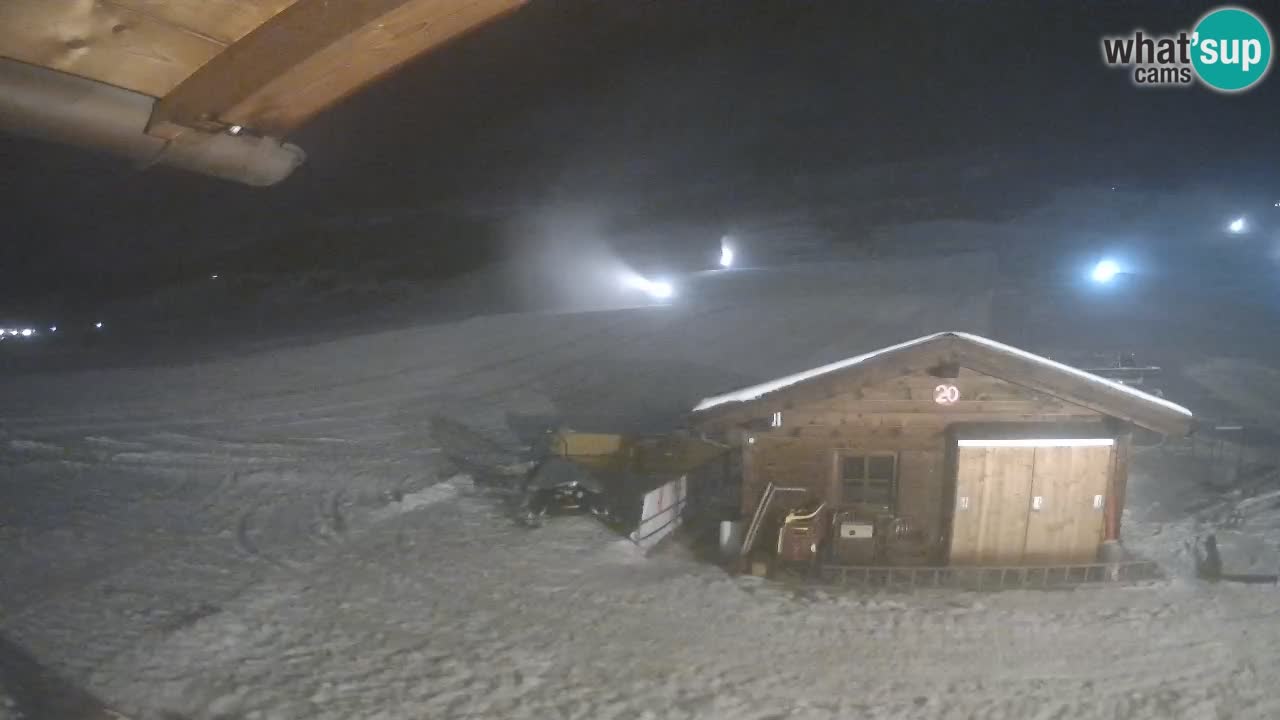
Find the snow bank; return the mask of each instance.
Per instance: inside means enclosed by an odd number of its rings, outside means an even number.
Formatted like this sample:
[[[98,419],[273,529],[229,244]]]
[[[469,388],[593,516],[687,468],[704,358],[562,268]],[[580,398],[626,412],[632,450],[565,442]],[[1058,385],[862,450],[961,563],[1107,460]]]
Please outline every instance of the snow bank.
[[[0,720],[24,720],[24,715],[20,713],[16,701],[6,694],[4,687],[0,684]]]

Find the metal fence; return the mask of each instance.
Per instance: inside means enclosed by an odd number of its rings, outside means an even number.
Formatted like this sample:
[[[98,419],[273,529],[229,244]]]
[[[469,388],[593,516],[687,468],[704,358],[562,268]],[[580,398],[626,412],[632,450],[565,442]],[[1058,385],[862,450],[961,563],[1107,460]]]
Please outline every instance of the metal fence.
[[[1064,588],[1097,583],[1132,582],[1151,580],[1161,577],[1154,561],[1132,560],[1123,562],[1029,566],[985,567],[901,567],[821,565],[811,575],[822,581],[845,587],[874,588],[910,591],[918,588],[945,587],[979,590],[1030,588]]]
[[[1186,438],[1167,439],[1159,445],[1159,450],[1167,455],[1186,456],[1208,463],[1209,470],[1208,481],[1221,486],[1234,486],[1240,482],[1247,486],[1268,484],[1267,479],[1260,479],[1280,468],[1280,437],[1272,430],[1254,425],[1240,424],[1218,424],[1208,423],[1206,428]]]

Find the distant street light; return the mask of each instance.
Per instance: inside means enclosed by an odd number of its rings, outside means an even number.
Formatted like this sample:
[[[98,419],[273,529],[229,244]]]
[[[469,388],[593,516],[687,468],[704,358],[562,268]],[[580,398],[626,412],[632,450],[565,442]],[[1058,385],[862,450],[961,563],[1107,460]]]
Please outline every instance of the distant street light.
[[[1120,271],[1119,265],[1113,260],[1105,259],[1098,262],[1092,270],[1091,277],[1095,282],[1103,284],[1111,282]]]

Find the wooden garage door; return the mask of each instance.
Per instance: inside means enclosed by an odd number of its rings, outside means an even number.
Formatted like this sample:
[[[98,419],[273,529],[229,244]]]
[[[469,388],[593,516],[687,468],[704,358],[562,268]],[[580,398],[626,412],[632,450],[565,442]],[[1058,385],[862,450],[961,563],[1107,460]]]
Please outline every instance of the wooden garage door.
[[[1017,564],[1021,562],[1025,545],[1035,448],[977,447],[960,447],[957,467],[956,502],[951,545],[951,563],[958,565],[986,565]]]
[[[1071,562],[1094,562],[1104,531],[1104,511],[1102,503],[1106,495],[1112,450],[1111,446],[1079,446],[1075,447],[1042,447],[1035,450],[1032,492],[1033,504],[1036,497],[1042,498],[1039,509],[1032,509],[1028,520],[1024,563],[1041,564]]]
[[[952,565],[1002,565],[1092,562],[1102,538],[1104,512],[1098,499],[1105,497],[1112,449],[1110,440],[962,441],[957,450],[957,481],[950,554]]]

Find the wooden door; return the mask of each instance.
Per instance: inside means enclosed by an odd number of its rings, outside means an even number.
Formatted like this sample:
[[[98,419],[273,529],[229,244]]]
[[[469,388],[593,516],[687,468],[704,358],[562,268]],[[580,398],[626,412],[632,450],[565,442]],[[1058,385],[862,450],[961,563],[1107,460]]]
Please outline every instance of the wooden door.
[[[1111,440],[1066,440],[1026,441],[966,441],[957,448],[957,478],[949,562],[955,565],[1037,565],[1093,562],[1105,531],[1105,505],[1114,449]]]
[[[1028,524],[1034,462],[1036,447],[958,447],[957,463],[956,504],[952,527],[950,562],[955,565],[990,565],[1019,564],[1023,557]]]
[[[1031,508],[1026,529],[1026,544],[1024,558],[1025,564],[1080,563],[1094,562],[1104,531],[1104,506],[1112,455],[1112,445],[1065,447],[1040,447],[1035,449]],[[1036,498],[1040,498],[1038,509]]]

